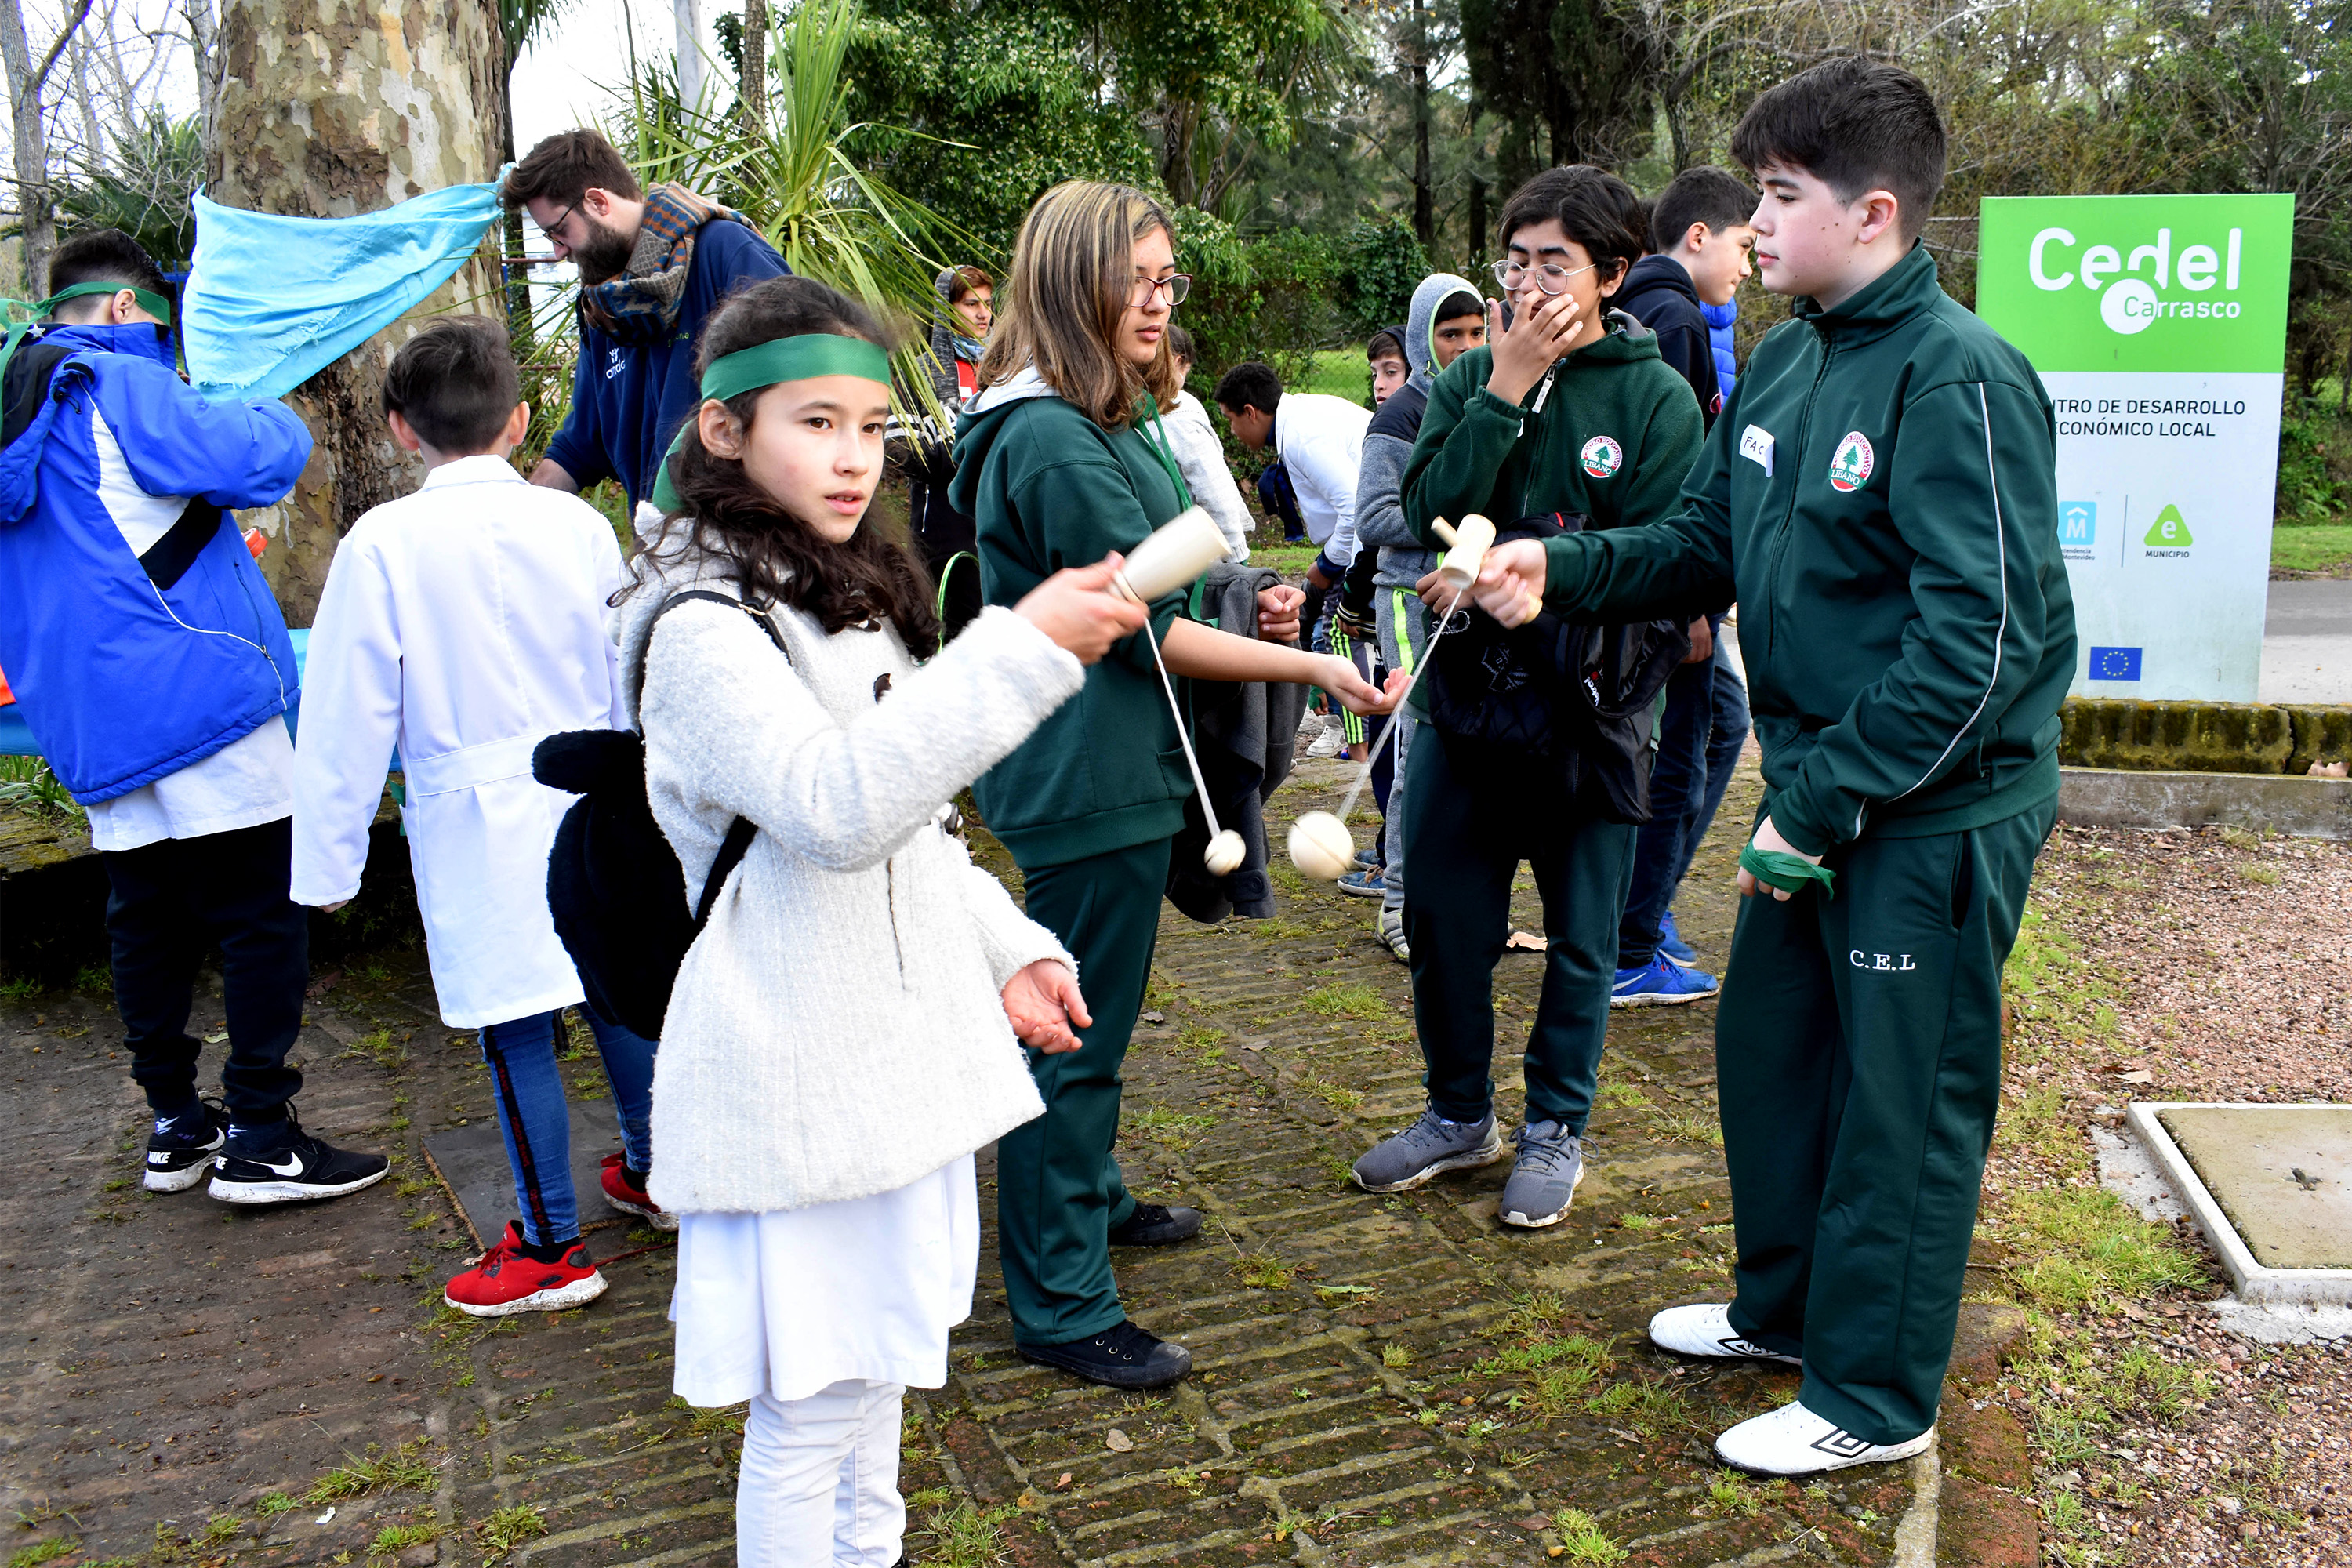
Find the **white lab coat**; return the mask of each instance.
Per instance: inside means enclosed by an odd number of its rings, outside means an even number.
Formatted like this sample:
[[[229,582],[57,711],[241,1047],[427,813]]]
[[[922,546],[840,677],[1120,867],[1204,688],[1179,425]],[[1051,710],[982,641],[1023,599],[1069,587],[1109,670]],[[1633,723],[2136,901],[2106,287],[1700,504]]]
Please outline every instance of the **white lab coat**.
[[[582,1002],[584,990],[552,927],[546,895],[549,854],[560,818],[574,799],[530,777],[530,752],[550,733],[623,725],[615,650],[604,626],[623,568],[612,528],[598,512],[572,496],[529,484],[501,458],[476,455],[432,470],[418,492],[369,510],[353,527],[336,552],[309,643],[294,773],[292,899],[314,907],[350,899],[358,889],[388,760],[396,742],[404,771],[404,825],[443,1021],[459,1028],[499,1024]]]
[[[1345,399],[1327,395],[1286,393],[1276,405],[1273,440],[1291,479],[1307,536],[1333,562],[1343,568],[1351,563],[1356,550],[1355,507],[1364,437],[1372,416],[1370,410]]]

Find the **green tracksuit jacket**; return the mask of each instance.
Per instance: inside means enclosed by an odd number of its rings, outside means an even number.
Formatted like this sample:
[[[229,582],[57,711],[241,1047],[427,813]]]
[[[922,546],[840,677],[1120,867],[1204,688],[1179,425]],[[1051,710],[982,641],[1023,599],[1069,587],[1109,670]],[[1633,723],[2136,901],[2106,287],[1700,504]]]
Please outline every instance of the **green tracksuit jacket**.
[[[1931,254],[1920,247],[1835,310],[1805,300],[1759,345],[1711,432],[1674,517],[1648,527],[1585,533],[1549,542],[1547,601],[1557,609],[1661,615],[1737,588],[1740,638],[1773,823],[1790,844],[1816,855],[1869,834],[1917,837],[1983,827],[2052,800],[2058,789],[2059,710],[2075,666],[2074,615],[2055,530],[2054,430],[2050,399],[2025,357],[1940,289]]]
[[[1487,390],[1493,354],[1484,345],[1466,351],[1435,380],[1402,481],[1406,521],[1424,542],[1444,549],[1430,529],[1432,519],[1483,515],[1502,528],[1521,518],[1559,512],[1583,516],[1589,530],[1611,530],[1653,523],[1670,515],[1703,439],[1703,420],[1688,383],[1660,359],[1655,335],[1622,311],[1610,313],[1604,336],[1555,365],[1548,393],[1541,382],[1517,405]],[[1425,714],[1426,698],[1416,689],[1413,705]]]
[[[1011,606],[1055,570],[1093,564],[1113,550],[1127,553],[1184,505],[1171,469],[1134,425],[1108,432],[1025,371],[1004,385],[988,390],[957,429],[950,505],[974,518],[985,603]],[[1115,645],[1109,656],[1089,669],[1079,697],[1056,711],[1017,750],[977,782],[974,795],[985,820],[1024,868],[1065,863],[1174,836],[1181,827],[1191,777],[1150,647],[1139,634]],[[1187,599],[1180,590],[1154,604],[1152,630],[1161,638]]]

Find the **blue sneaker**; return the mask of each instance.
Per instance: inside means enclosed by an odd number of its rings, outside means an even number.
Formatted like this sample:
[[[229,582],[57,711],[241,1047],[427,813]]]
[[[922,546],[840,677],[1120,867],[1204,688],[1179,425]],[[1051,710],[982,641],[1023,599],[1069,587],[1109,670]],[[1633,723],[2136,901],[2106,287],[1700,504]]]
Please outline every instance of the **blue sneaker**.
[[[1348,873],[1338,879],[1337,887],[1342,893],[1355,896],[1377,898],[1383,897],[1385,890],[1385,872],[1383,868],[1372,867]]]
[[[1354,857],[1354,864],[1360,868],[1373,868],[1381,866],[1380,852],[1377,846],[1370,846],[1357,851]]]
[[[1679,965],[1689,966],[1696,963],[1698,955],[1680,936],[1673,912],[1670,908],[1662,916],[1660,923],[1661,938],[1657,951]]]
[[[1716,995],[1721,987],[1714,975],[1679,964],[1661,954],[1641,968],[1617,970],[1611,1002],[1612,1008],[1682,1005]]]

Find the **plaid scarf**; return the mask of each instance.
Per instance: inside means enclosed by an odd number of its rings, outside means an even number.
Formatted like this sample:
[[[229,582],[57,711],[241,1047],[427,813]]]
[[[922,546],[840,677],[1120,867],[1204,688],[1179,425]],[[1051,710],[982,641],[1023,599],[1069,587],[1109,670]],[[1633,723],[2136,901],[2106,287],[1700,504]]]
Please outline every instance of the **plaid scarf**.
[[[656,186],[646,201],[642,225],[628,264],[622,277],[582,289],[578,304],[583,321],[621,343],[636,346],[667,342],[673,334],[691,264],[696,234],[704,224],[715,218],[740,219],[738,215],[674,182]]]

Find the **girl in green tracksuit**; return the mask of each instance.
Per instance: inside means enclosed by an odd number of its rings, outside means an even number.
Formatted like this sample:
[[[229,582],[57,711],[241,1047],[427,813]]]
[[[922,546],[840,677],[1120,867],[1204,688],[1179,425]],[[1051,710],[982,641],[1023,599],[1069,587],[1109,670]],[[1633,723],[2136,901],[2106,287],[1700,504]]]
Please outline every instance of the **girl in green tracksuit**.
[[[1046,1114],[999,1141],[1000,1246],[1017,1346],[1024,1356],[1115,1387],[1160,1387],[1190,1369],[1190,1352],[1128,1322],[1109,1267],[1108,1247],[1179,1242],[1198,1229],[1198,1212],[1136,1203],[1109,1152],[1118,1125],[1121,1063],[1148,980],[1160,900],[1191,778],[1150,644],[1138,635],[1089,670],[1082,691],[974,788],[982,816],[1024,872],[1027,910],[1078,958],[1092,1014],[1076,1053],[1031,1058]],[[1165,335],[1190,279],[1176,271],[1168,216],[1151,198],[1125,186],[1071,181],[1048,191],[1027,215],[1015,247],[1008,306],[979,372],[982,387],[958,430],[951,505],[975,518],[985,600],[1011,605],[1059,567],[1129,551],[1190,503],[1156,412],[1176,385]],[[1258,639],[1182,619],[1182,590],[1152,605],[1150,628],[1171,675],[1233,680],[1288,680],[1318,685],[1358,711],[1380,711],[1383,700],[1347,660],[1297,649],[1296,589],[1262,595]]]
[[[1404,793],[1406,863],[1423,868],[1408,882],[1403,913],[1430,1102],[1421,1120],[1360,1159],[1354,1177],[1368,1191],[1401,1192],[1447,1170],[1495,1163],[1505,1153],[1494,1110],[1492,974],[1509,929],[1508,892],[1519,862],[1529,862],[1544,910],[1548,965],[1525,1059],[1527,1112],[1498,1212],[1505,1224],[1541,1228],[1564,1217],[1581,1169],[1580,1138],[1591,1109],[1614,974],[1616,931],[1637,832],[1578,756],[1462,731],[1424,706]],[[1405,521],[1432,543],[1432,519],[1485,515],[1499,525],[1560,512],[1596,531],[1649,523],[1667,514],[1700,444],[1703,420],[1688,384],[1663,362],[1646,328],[1605,306],[1643,249],[1645,225],[1635,195],[1612,174],[1585,165],[1540,174],[1511,198],[1499,228],[1508,258],[1496,269],[1516,311],[1507,331],[1496,307],[1486,346],[1467,350],[1435,381],[1403,479]],[[1436,647],[1417,705],[1466,658],[1470,642]],[[1442,614],[1451,597],[1431,576],[1423,596]]]

